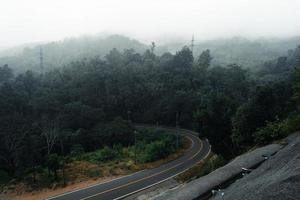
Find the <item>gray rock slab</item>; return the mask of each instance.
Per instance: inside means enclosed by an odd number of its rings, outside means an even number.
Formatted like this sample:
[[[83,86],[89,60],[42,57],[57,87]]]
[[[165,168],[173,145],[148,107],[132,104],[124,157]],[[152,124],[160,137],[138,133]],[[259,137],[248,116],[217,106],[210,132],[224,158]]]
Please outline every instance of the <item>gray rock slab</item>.
[[[238,175],[242,172],[242,168],[251,168],[264,161],[265,159],[262,155],[271,155],[275,153],[280,150],[282,146],[278,144],[272,144],[264,147],[258,148],[252,151],[237,157],[226,165],[214,171],[207,175],[171,190],[169,190],[151,199],[160,200],[172,200],[176,199],[185,200],[191,200],[196,198],[210,191],[217,186],[229,180]]]
[[[224,193],[223,200],[229,200],[233,199],[236,200],[266,200],[270,199],[275,200],[300,200],[300,138],[299,134],[294,134],[286,140],[290,143],[256,169],[249,174],[238,180],[223,191]],[[220,194],[218,194],[212,199],[216,200],[221,199]]]

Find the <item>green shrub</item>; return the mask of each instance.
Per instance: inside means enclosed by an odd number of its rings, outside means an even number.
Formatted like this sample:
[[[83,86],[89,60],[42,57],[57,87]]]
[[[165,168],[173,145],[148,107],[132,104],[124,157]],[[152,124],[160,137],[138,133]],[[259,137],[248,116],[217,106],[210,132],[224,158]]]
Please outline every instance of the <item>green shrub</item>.
[[[268,122],[266,126],[259,129],[253,134],[256,143],[261,144],[266,144],[274,140],[282,138],[298,130],[300,130],[300,115],[298,114],[295,114],[291,115],[286,119],[282,121],[270,122]]]
[[[99,152],[99,149],[98,151],[87,153],[82,156],[81,159],[84,160],[94,163],[97,163],[98,156]]]
[[[292,132],[300,130],[300,114],[292,114],[294,115],[290,115],[286,120],[287,126],[287,130],[289,133],[293,133]]]
[[[11,178],[10,177],[7,172],[6,172],[2,170],[0,170],[0,185],[8,183]]]
[[[205,176],[206,175],[218,168],[222,166],[226,163],[225,159],[221,156],[219,155],[215,155],[209,159],[198,172],[197,177]]]
[[[225,165],[226,164],[226,160],[221,156],[216,154],[210,154],[209,156],[202,161],[185,172],[184,172],[176,177],[175,179],[180,182],[187,182],[193,179],[194,178],[198,178],[206,175],[218,168]]]
[[[268,122],[266,126],[258,129],[258,131],[257,131],[253,134],[255,142],[259,144],[266,144],[274,140],[278,139],[287,135],[288,134],[288,130],[287,121],[285,120],[281,122]]]
[[[159,159],[164,158],[176,151],[176,135],[168,134],[162,130],[158,129],[142,129],[136,135],[137,139],[136,146],[130,146],[125,148],[120,144],[116,144],[112,147],[105,146],[103,149],[88,153],[82,154],[81,159],[96,163],[102,162],[111,161],[123,158],[128,158],[135,159],[135,152],[137,156],[137,161],[140,163],[150,162]],[[183,146],[183,141],[181,137],[179,137],[179,147]]]
[[[118,152],[115,150],[106,146],[100,151],[99,156],[97,160],[101,162],[106,161],[112,160],[116,158],[118,156]]]
[[[82,159],[88,161],[96,163],[101,162],[110,161],[115,159],[119,157],[120,153],[122,150],[119,146],[115,146],[115,148],[111,148],[107,146],[106,145],[103,149],[99,150],[98,150],[94,152],[87,153],[82,156]]]
[[[157,141],[146,145],[144,152],[139,156],[139,162],[143,163],[148,162],[150,162],[160,158],[164,157],[165,153],[164,149],[166,148],[165,145],[166,144],[162,141]]]
[[[145,146],[144,150],[140,153],[138,157],[138,161],[142,163],[149,162],[163,158],[167,157],[169,155],[174,152],[175,152],[175,145],[171,137],[166,137],[159,140],[146,145]]]
[[[94,169],[92,170],[88,170],[85,172],[88,177],[93,178],[102,177],[103,175],[102,171],[98,169]]]
[[[85,153],[83,152],[85,152],[83,147],[81,146],[83,145],[77,144],[72,147],[72,148],[69,156],[73,159],[76,160],[80,160],[82,155]]]

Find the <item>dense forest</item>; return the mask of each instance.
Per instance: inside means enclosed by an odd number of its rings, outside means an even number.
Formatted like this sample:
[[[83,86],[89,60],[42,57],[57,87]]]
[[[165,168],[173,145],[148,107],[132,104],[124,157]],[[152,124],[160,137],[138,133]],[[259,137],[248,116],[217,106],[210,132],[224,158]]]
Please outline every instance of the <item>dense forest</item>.
[[[215,153],[222,155],[225,159],[229,159],[254,145],[266,143],[272,140],[277,139],[299,128],[298,106],[300,97],[300,69],[300,47],[289,51],[287,55],[264,63],[258,72],[254,72],[236,64],[222,65],[212,65],[214,58],[209,50],[205,50],[195,57],[189,47],[184,47],[174,54],[166,53],[156,55],[156,49],[154,43],[150,48],[139,54],[141,50],[127,49],[123,51],[112,49],[103,57],[95,56],[76,60],[72,63],[67,56],[64,60],[69,63],[59,68],[51,68],[43,74],[34,70],[16,74],[9,65],[0,66],[0,170],[12,176],[18,176],[41,167],[56,168],[56,161],[54,155],[58,156],[70,153],[79,146],[84,152],[90,152],[105,146],[113,147],[115,145],[127,146],[133,143],[134,138],[132,125],[128,122],[129,118],[133,123],[143,123],[175,126],[177,114],[180,127],[194,129],[200,132],[201,136],[209,139]]]

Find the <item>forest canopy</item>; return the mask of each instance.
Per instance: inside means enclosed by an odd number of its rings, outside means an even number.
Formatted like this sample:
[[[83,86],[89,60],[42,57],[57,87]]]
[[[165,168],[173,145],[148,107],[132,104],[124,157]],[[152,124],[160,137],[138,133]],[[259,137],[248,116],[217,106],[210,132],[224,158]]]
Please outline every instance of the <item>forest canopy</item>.
[[[62,67],[48,70],[43,73],[29,70],[23,73],[14,73],[9,65],[3,65],[0,69],[0,146],[0,170],[7,172],[11,176],[16,176],[37,168],[37,166],[52,166],[54,155],[70,154],[78,145],[87,153],[106,146],[112,147],[115,145],[128,146],[132,144],[134,139],[132,126],[128,121],[130,112],[130,119],[135,123],[157,124],[175,126],[177,114],[180,126],[199,131],[201,136],[208,138],[215,153],[220,154],[226,158],[230,158],[250,146],[272,140],[283,136],[273,134],[276,127],[284,127],[285,133],[297,129],[298,111],[299,76],[300,56],[300,47],[290,51],[286,57],[280,57],[265,63],[257,73],[236,64],[222,65],[212,65],[214,58],[208,48],[195,57],[187,45],[174,54],[166,53],[155,55],[155,45],[141,53],[129,48],[123,51],[113,48],[103,57],[95,56],[91,58],[84,58],[69,63]]]

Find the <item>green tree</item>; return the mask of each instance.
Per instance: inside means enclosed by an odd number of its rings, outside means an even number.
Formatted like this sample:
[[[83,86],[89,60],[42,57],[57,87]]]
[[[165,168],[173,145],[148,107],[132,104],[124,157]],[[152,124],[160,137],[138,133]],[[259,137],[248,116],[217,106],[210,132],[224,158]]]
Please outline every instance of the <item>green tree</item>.
[[[285,99],[280,97],[286,92],[286,88],[282,87],[279,91],[277,84],[274,85],[269,85],[261,86],[257,87],[255,92],[252,98],[248,100],[249,101],[239,107],[233,119],[233,129],[232,138],[235,143],[240,146],[247,145],[251,145],[253,142],[253,134],[257,129],[266,125],[267,121],[273,121],[279,118],[284,115],[287,104],[286,103],[289,98],[287,94]]]
[[[13,77],[13,72],[11,68],[9,68],[7,64],[2,67],[0,67],[0,84],[4,82],[6,82],[12,79]]]
[[[196,112],[194,112],[194,120],[198,122],[200,127],[200,132],[201,136],[207,137],[212,145],[213,151],[219,154],[226,156],[231,156],[234,150],[230,137],[231,131],[231,118],[234,112],[232,101],[227,95],[219,92],[212,92],[203,98],[201,105],[198,108]]]
[[[296,68],[293,74],[293,79],[294,77],[293,84],[293,99],[298,103],[296,104],[300,105],[300,67],[299,67],[297,68]]]
[[[203,73],[207,71],[207,70],[210,65],[212,58],[210,54],[210,50],[208,49],[204,51],[200,54],[200,55],[197,61],[197,65],[201,70]]]

